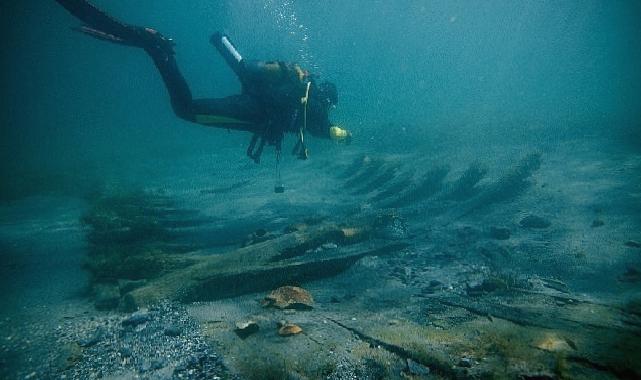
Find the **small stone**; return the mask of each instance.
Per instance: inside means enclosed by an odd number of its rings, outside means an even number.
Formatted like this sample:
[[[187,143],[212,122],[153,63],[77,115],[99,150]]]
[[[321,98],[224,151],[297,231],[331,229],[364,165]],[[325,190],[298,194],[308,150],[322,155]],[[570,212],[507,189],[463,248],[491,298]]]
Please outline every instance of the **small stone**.
[[[605,224],[602,220],[596,219],[592,222],[591,227],[594,228],[595,228],[603,226]]]
[[[495,226],[491,227],[490,228],[489,234],[492,239],[501,240],[506,240],[510,238],[511,234],[510,230],[508,228],[500,227],[493,227]]]
[[[166,363],[165,360],[161,359],[162,358],[159,358],[152,360],[150,364],[150,369],[153,370],[157,370],[162,368],[165,367]]]
[[[128,358],[132,356],[132,351],[130,347],[128,346],[122,346],[118,351],[121,357],[126,358]]]
[[[638,242],[633,240],[629,240],[625,242],[624,245],[631,248],[641,248],[641,243]]]
[[[499,290],[506,290],[508,287],[506,283],[502,280],[498,278],[489,278],[484,280],[480,283],[467,284],[467,293],[472,296],[484,294],[493,292]]]
[[[241,321],[235,323],[236,327],[234,331],[241,339],[244,339],[260,330],[259,327],[255,321],[251,320]]]
[[[118,306],[120,299],[120,291],[118,286],[110,284],[99,284],[94,287],[94,302],[96,309],[101,310],[108,310],[116,308]]]
[[[547,228],[551,226],[551,222],[543,217],[532,215],[528,215],[519,222],[520,225],[525,228],[529,228],[540,229]]]
[[[151,316],[149,312],[143,311],[139,311],[132,314],[132,315],[125,319],[121,322],[122,326],[132,326],[134,327],[150,320]]]
[[[546,333],[542,338],[542,339],[535,343],[535,347],[539,349],[552,352],[563,351],[567,351],[573,348],[570,345],[567,340],[553,333]],[[572,344],[576,347],[573,341]]]
[[[90,347],[100,342],[103,338],[104,334],[104,330],[100,327],[98,327],[90,336],[86,338],[79,341],[79,345],[82,347]]]
[[[465,358],[461,358],[458,364],[459,367],[470,368],[472,367],[473,363],[472,359],[471,358],[463,357]]]
[[[145,286],[147,281],[145,279],[135,280],[129,280],[122,279],[118,280],[118,286],[120,294],[123,295],[132,291],[133,290]]]
[[[407,363],[408,372],[412,375],[419,376],[426,376],[430,374],[430,369],[427,367],[414,361],[413,360],[408,358],[406,361]]]
[[[169,325],[165,327],[164,331],[164,335],[167,336],[172,337],[176,337],[181,335],[182,331],[178,326],[174,325]]]
[[[288,323],[284,323],[280,328],[279,327],[278,334],[283,337],[287,337],[299,334],[303,331],[301,327],[295,324]]]
[[[54,359],[53,365],[57,370],[62,371],[66,370],[74,366],[81,360],[82,356],[82,350],[81,346],[77,343],[74,342],[72,343],[65,344],[58,348],[57,353]]]

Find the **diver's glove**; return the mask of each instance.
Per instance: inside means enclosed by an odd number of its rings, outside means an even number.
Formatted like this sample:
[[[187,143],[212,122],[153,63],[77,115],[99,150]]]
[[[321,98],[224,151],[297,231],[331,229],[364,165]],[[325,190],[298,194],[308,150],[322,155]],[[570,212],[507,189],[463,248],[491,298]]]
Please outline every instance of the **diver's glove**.
[[[329,129],[330,140],[336,141],[340,143],[350,144],[351,143],[352,135],[348,130],[344,129],[337,125],[332,125]]]

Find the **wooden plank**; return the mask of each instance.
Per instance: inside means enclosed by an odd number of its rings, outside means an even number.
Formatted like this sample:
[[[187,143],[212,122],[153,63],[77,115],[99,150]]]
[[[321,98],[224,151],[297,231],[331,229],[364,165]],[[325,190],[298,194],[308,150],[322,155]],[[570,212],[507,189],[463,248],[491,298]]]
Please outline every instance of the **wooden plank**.
[[[361,242],[370,232],[369,224],[361,223],[348,228],[332,224],[325,224],[286,234],[274,239],[239,249],[229,253],[213,256],[202,257],[197,264],[162,276],[152,281],[145,286],[134,290],[124,296],[120,306],[124,310],[131,310],[150,305],[159,300],[166,299],[186,301],[199,301],[220,299],[269,289],[279,286],[332,276],[344,271],[364,256],[376,256],[397,252],[407,247],[408,243],[393,243],[371,240]],[[337,248],[327,249],[317,248],[328,242],[338,244]]]

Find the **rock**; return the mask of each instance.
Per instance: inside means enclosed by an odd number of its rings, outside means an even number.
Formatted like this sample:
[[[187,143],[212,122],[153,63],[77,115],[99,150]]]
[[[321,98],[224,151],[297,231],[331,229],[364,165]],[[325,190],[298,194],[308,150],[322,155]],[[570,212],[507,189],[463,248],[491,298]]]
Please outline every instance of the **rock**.
[[[128,358],[132,356],[132,351],[130,347],[128,346],[123,346],[119,348],[118,352],[122,358]]]
[[[53,368],[59,371],[63,371],[67,370],[71,368],[81,361],[83,355],[81,346],[77,343],[73,342],[71,343],[64,344],[57,348],[52,364]]]
[[[176,337],[181,335],[182,331],[178,326],[174,325],[169,325],[165,327],[164,331],[164,335],[167,336],[172,337]]]
[[[236,327],[234,331],[242,340],[253,334],[259,331],[259,326],[256,322],[252,320],[246,321],[240,321],[235,324]]]
[[[427,287],[422,288],[421,292],[424,294],[432,294],[444,288],[444,284],[441,282],[437,280],[431,280],[428,285]]]
[[[568,340],[558,336],[554,333],[546,333],[543,338],[536,342],[534,346],[539,349],[546,351],[554,352],[561,351],[567,351],[573,348],[571,346],[568,342]],[[574,345],[574,343],[571,344]]]
[[[641,282],[641,268],[640,268],[633,266],[629,266],[625,269],[627,270],[622,275],[618,277],[618,280],[622,282]]]
[[[551,222],[543,217],[532,215],[528,215],[522,219],[519,223],[522,227],[527,228],[541,229],[551,227]]]
[[[289,323],[285,323],[280,326],[278,330],[278,334],[283,337],[286,337],[295,335],[300,333],[303,331],[301,327],[295,324]]]
[[[603,226],[605,224],[602,220],[596,219],[592,222],[591,227],[594,228],[595,228]]]
[[[134,327],[150,320],[152,315],[148,312],[144,311],[139,311],[134,313],[130,316],[122,321],[122,326],[130,326]]]
[[[166,366],[166,362],[165,360],[161,358],[157,358],[157,359],[152,360],[150,364],[150,369],[153,370],[157,370],[165,367]]]
[[[338,248],[337,244],[333,243],[325,243],[320,246],[325,250],[329,250],[336,249]]]
[[[96,309],[101,310],[108,310],[116,308],[118,306],[120,299],[120,291],[117,285],[111,284],[97,284],[94,288],[94,301]]]
[[[161,358],[155,358],[155,359],[143,361],[141,365],[139,366],[138,371],[141,373],[158,370],[164,368],[167,364],[166,360],[165,360]]]
[[[137,289],[146,285],[147,281],[145,279],[135,280],[127,280],[121,279],[119,280],[118,281],[118,286],[120,294],[121,295],[128,293],[133,290]]]
[[[467,368],[471,368],[473,364],[472,358],[464,357],[462,358],[461,358],[458,364],[459,367]]]
[[[430,374],[430,369],[427,367],[414,361],[413,360],[408,358],[406,361],[407,363],[407,367],[409,374],[416,376],[426,376]]]
[[[281,309],[292,309],[305,310],[312,309],[314,301],[310,293],[300,287],[288,286],[283,286],[273,291],[261,302],[264,307],[275,307]]]
[[[248,246],[256,244],[273,239],[276,235],[270,233],[264,229],[263,230],[262,228],[257,230],[251,234],[247,236],[246,240],[243,244],[243,246]]]
[[[492,292],[499,290],[505,290],[509,287],[506,282],[498,278],[490,278],[484,279],[481,283],[471,284],[467,284],[467,291],[468,295],[480,295]]]
[[[632,248],[641,248],[641,243],[638,242],[633,240],[629,240],[624,243],[625,246]]]
[[[103,339],[104,333],[105,333],[103,328],[99,327],[91,334],[91,335],[83,339],[82,339],[78,342],[81,347],[90,347],[98,343]]]
[[[501,227],[497,227],[491,226],[490,229],[489,234],[492,239],[501,240],[506,240],[510,238],[511,234],[510,230],[507,228]]]

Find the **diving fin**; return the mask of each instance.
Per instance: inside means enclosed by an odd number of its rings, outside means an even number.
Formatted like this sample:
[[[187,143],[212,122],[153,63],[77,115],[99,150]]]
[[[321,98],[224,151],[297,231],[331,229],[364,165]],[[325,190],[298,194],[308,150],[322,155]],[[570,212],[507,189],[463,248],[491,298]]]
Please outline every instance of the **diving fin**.
[[[99,40],[110,42],[123,45],[130,46],[134,46],[132,43],[128,42],[121,38],[112,34],[84,25],[79,27],[72,27],[72,30],[78,32],[85,34]]]

